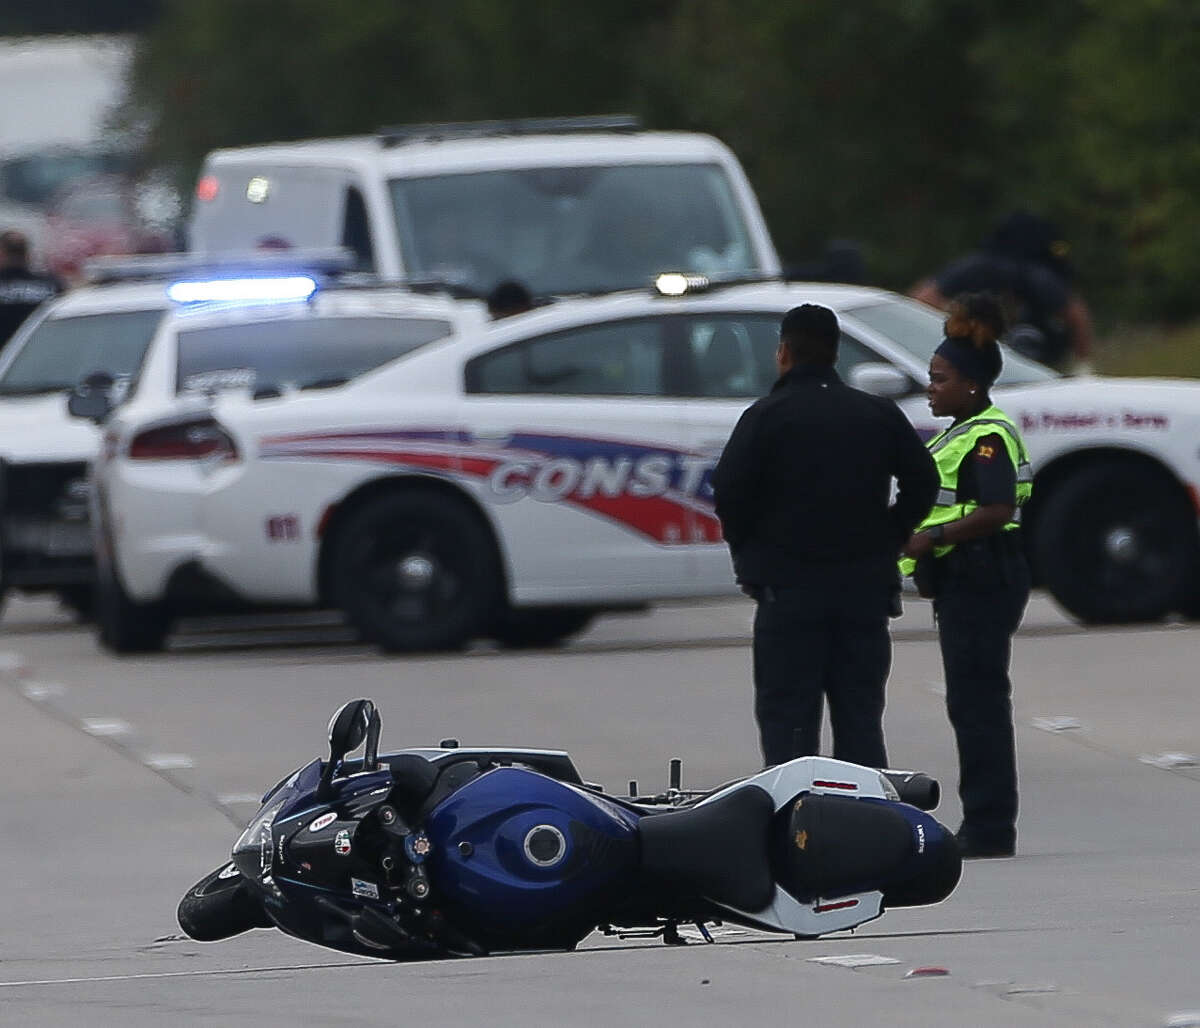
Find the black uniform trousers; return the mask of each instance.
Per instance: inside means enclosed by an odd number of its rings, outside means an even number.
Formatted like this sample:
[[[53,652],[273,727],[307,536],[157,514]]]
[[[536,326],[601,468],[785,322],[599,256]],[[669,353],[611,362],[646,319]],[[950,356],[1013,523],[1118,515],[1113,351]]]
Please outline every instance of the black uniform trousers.
[[[824,699],[828,698],[835,758],[872,767],[888,766],[882,726],[886,683],[891,661],[891,643],[887,613],[856,615],[848,611],[814,609],[809,586],[778,586],[759,588],[753,645],[755,709],[764,761],[767,766],[818,753]]]
[[[1030,592],[1030,575],[1016,533],[1004,533],[1011,538],[961,545],[962,553],[948,555],[934,603],[945,676],[947,711],[955,734],[960,767],[959,791],[963,812],[962,834],[977,845],[1014,846],[1018,805],[1017,770],[1009,669],[1012,637],[1020,623]]]

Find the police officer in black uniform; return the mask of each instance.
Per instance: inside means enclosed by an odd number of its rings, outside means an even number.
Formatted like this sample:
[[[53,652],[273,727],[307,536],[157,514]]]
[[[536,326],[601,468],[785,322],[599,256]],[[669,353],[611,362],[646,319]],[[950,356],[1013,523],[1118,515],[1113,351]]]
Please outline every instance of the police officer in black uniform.
[[[1032,474],[1025,446],[1012,419],[992,404],[988,391],[1002,369],[997,339],[1005,327],[999,303],[985,295],[970,295],[951,305],[945,338],[931,360],[928,396],[933,415],[953,418],[952,426],[928,443],[939,469],[941,487],[934,507],[904,548],[903,570],[913,572],[922,594],[933,597],[945,674],[947,710],[957,739],[963,823],[957,835],[963,857],[1003,857],[1015,854],[1018,799],[1016,757],[1009,673],[1011,643],[1030,594],[1030,576],[1019,532],[1020,508],[1032,493]]]
[[[27,238],[19,231],[11,229],[0,233],[0,350],[4,346],[31,312],[45,300],[61,292],[61,284],[54,277],[33,273],[29,267],[29,250]]]
[[[813,304],[790,310],[783,319],[776,359],[780,376],[771,393],[748,408],[736,426],[712,477],[717,513],[730,548],[738,583],[757,600],[753,649],[755,708],[764,760],[768,766],[818,752],[824,698],[828,698],[835,758],[875,767],[887,767],[882,721],[891,652],[888,618],[899,598],[895,554],[934,502],[938,475],[928,452],[896,404],[845,386],[834,369],[840,330],[833,311]],[[888,506],[893,475],[900,485],[897,499]]]

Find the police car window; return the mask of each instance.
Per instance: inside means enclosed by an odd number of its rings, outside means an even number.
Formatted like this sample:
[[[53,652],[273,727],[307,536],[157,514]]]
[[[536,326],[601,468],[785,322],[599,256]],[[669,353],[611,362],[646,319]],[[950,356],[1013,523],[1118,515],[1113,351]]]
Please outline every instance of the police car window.
[[[848,335],[843,331],[840,336],[835,369],[843,381],[847,380],[852,369],[860,363],[882,361],[882,357],[856,339]]]
[[[235,324],[179,332],[177,388],[179,392],[225,386],[245,386],[262,392],[336,387],[451,333],[452,325],[443,320],[415,318],[323,318],[316,317]]]
[[[846,311],[856,320],[911,353],[922,366],[927,366],[936,348],[943,338],[944,314],[908,300],[892,299]],[[997,384],[1016,384],[1046,381],[1059,377],[1057,373],[1022,357],[1007,347],[1003,347],[1003,368]]]
[[[467,393],[488,394],[531,394],[605,396],[629,395],[644,396],[662,395],[668,374],[663,324],[654,318],[588,326],[528,340],[474,358],[467,366],[465,384]]]
[[[71,389],[90,373],[103,370],[115,377],[134,376],[140,367],[150,341],[163,315],[162,310],[140,310],[82,316],[43,319],[27,338],[0,378],[0,395],[29,395]]]
[[[774,315],[747,315],[726,315],[688,319],[687,350],[691,365],[694,387],[688,390],[689,395],[710,398],[748,398],[766,395],[777,377],[775,354],[778,343],[779,317]]]

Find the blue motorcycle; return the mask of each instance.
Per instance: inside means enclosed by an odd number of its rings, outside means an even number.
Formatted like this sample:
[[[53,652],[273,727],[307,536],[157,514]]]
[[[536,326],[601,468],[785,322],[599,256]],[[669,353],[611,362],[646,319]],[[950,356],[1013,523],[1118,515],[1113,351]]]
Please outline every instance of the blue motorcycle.
[[[671,762],[670,787],[662,794],[614,796],[583,780],[567,753],[551,750],[460,747],[454,739],[432,748],[378,754],[381,719],[370,699],[342,705],[329,724],[330,759],[313,761],[274,786],[232,850],[232,860],[191,888],[178,906],[179,924],[191,938],[213,942],[253,928],[272,928],[338,950],[400,960],[535,950],[571,950],[591,932],[659,936],[668,943],[682,942],[677,926],[693,923],[709,941],[708,923],[726,923],[807,938],[847,929],[878,917],[888,907],[933,904],[946,898],[958,883],[962,865],[953,834],[928,813],[939,801],[937,782],[919,773],[877,770],[821,757],[800,758],[704,793],[682,790],[679,761]],[[362,758],[346,759],[362,745]]]

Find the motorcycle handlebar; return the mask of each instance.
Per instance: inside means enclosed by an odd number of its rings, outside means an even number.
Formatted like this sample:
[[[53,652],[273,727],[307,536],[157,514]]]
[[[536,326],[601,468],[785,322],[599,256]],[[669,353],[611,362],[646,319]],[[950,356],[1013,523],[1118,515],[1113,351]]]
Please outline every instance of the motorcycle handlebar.
[[[896,789],[901,801],[926,811],[934,810],[940,802],[940,786],[937,780],[923,773],[910,771],[888,769],[881,771]]]

